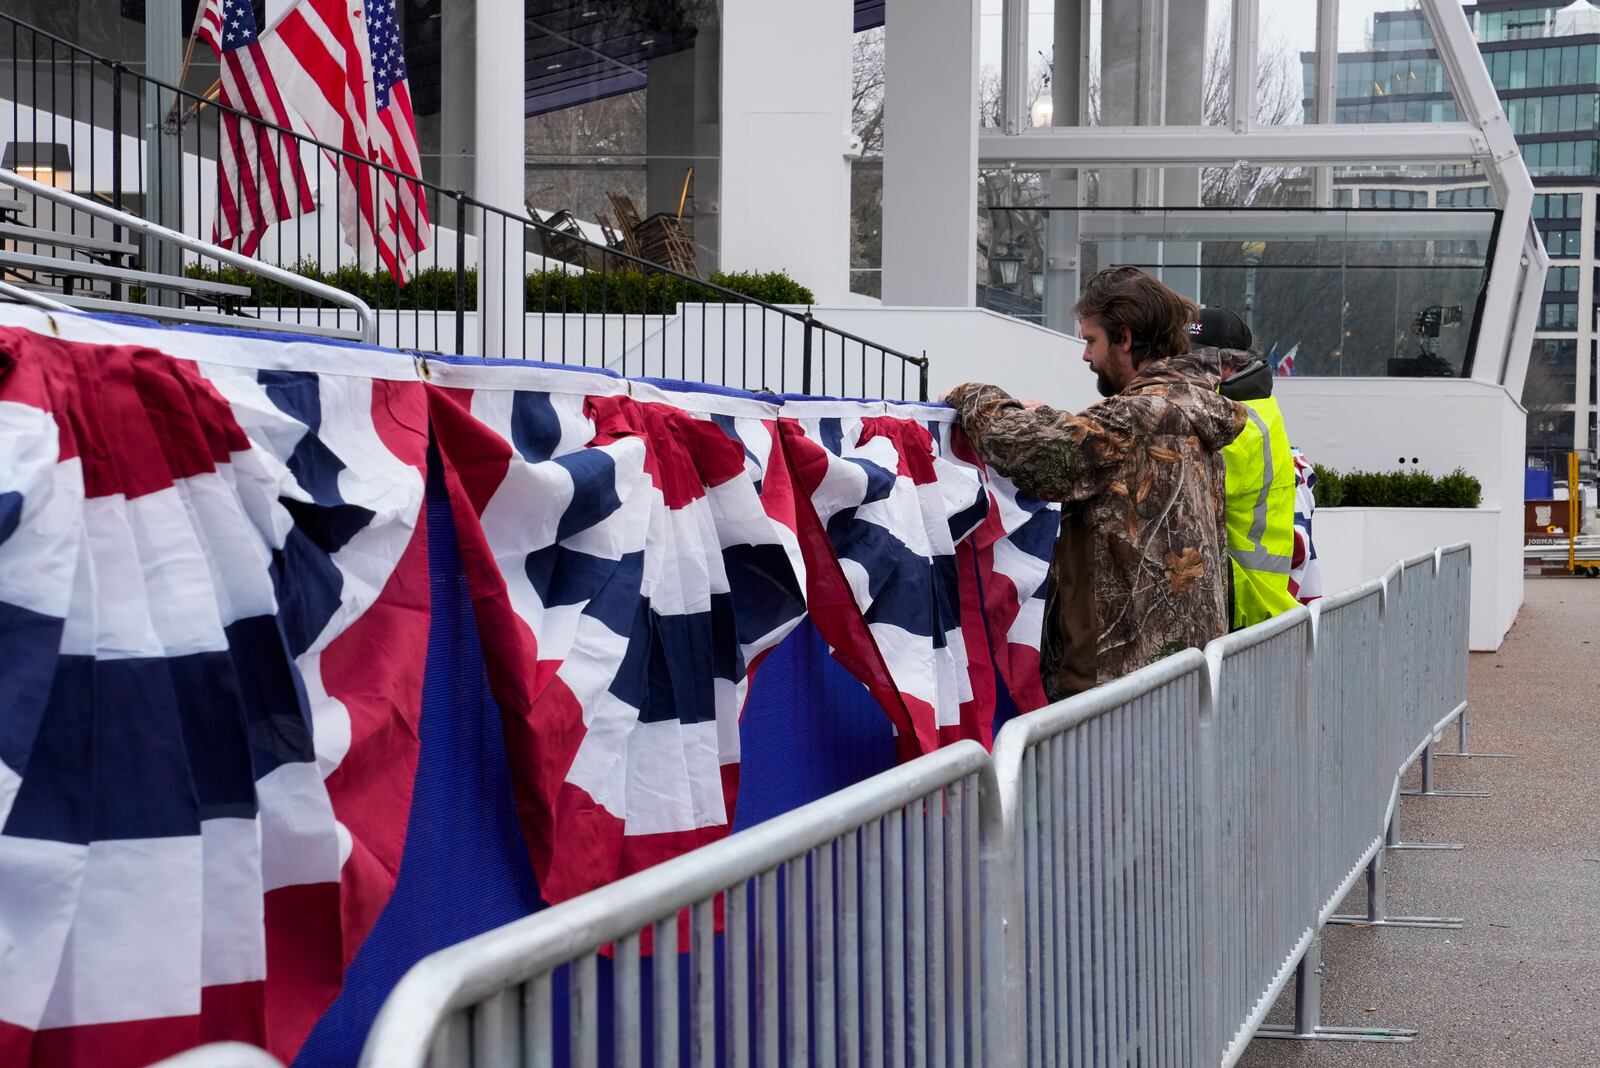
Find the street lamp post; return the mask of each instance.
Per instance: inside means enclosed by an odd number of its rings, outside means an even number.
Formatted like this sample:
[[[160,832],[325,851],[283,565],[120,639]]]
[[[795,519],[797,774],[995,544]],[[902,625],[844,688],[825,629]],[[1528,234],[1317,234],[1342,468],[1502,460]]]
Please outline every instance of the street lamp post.
[[[1002,286],[1011,290],[1016,287],[1023,258],[1019,250],[1013,244],[1007,243],[1001,245],[996,253],[990,257],[997,268]]]
[[[1247,325],[1254,334],[1255,328],[1253,316],[1256,288],[1256,270],[1262,259],[1266,248],[1265,241],[1253,240],[1240,243],[1246,270],[1245,279],[1244,318]]]

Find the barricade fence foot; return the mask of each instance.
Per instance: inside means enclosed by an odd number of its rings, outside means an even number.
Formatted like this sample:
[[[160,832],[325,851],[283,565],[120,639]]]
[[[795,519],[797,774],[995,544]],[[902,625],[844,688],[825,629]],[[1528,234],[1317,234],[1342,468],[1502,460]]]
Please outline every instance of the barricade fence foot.
[[[1442,757],[1475,759],[1512,759],[1516,754],[1504,753],[1470,752],[1460,751],[1440,750],[1435,752],[1435,757]]]
[[[1364,914],[1336,914],[1328,918],[1327,923],[1334,924],[1367,927],[1390,927],[1432,929],[1459,929],[1463,927],[1464,919],[1457,917],[1388,916],[1375,919]]]
[[[1354,1041],[1400,1043],[1411,1042],[1418,1032],[1414,1029],[1370,1027],[1366,1028],[1319,1026],[1308,1032],[1298,1032],[1291,1024],[1264,1024],[1257,1028],[1254,1038],[1311,1041]]]
[[[1443,790],[1431,789],[1404,789],[1400,791],[1401,796],[1416,797],[1488,797],[1490,792],[1481,790]]]
[[[1460,843],[1412,842],[1396,842],[1387,845],[1387,849],[1414,850],[1460,850],[1465,847]]]

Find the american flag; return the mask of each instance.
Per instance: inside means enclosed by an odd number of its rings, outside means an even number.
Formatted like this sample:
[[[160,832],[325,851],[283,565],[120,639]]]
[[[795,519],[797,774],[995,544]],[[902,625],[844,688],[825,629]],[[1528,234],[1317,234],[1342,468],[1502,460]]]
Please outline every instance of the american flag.
[[[285,139],[270,127],[252,122],[231,110],[221,111],[218,152],[218,212],[214,227],[215,241],[224,247],[238,246],[245,255],[254,255],[268,226],[314,210],[315,203],[301,162],[297,142]],[[203,11],[198,36],[218,54],[221,69],[219,103],[287,128],[292,122],[261,49],[254,13],[248,0],[209,0]]]
[[[363,268],[381,261],[397,279],[404,282],[416,253],[430,244],[427,214],[420,187],[381,171],[374,163],[420,178],[420,163],[398,24],[392,0],[370,6],[362,0],[298,0],[280,22],[261,39],[261,48],[278,81],[284,99],[314,138],[343,150],[333,161],[340,175],[338,206],[341,228]]]
[[[394,0],[369,0],[366,11],[376,120],[368,126],[379,163],[412,177],[420,176],[421,165],[402,42]],[[379,251],[395,279],[403,281],[416,254],[431,244],[426,202],[420,186],[381,171],[378,209],[380,225],[378,237]]]

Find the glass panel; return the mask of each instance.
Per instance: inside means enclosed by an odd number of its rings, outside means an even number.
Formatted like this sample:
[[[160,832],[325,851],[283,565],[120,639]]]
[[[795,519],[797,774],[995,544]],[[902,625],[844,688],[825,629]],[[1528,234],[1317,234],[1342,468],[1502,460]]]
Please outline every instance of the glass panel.
[[[1259,0],[1256,87],[1256,122],[1261,125],[1283,125],[1315,121],[1314,95],[1317,6],[1315,0]]]
[[[886,26],[855,33],[852,43],[852,131],[862,140],[862,153],[851,164],[850,266],[849,291],[877,297],[881,295],[882,253],[882,159],[884,128],[884,67]]]
[[[1372,200],[1402,207],[1367,211],[1161,209],[1135,214],[1110,209],[1079,212],[1081,279],[1106,265],[1133,264],[1165,278],[1169,284],[1208,305],[1235,309],[1251,324],[1260,352],[1279,355],[1296,350],[1295,374],[1321,376],[1403,376],[1462,375],[1471,369],[1468,349],[1478,302],[1486,282],[1495,218],[1493,210],[1409,210],[1403,206],[1426,204],[1426,189],[1372,188]],[[1024,248],[1024,268],[1012,286],[1000,286],[996,277],[981,287],[984,305],[1038,319],[1045,311],[1033,291],[1030,267],[1051,209],[990,210],[987,229]],[[1576,321],[1577,306],[1563,297],[1554,314],[1557,322]],[[1046,323],[1071,331],[1073,323]]]
[[[662,211],[677,216],[698,253],[700,270],[714,270],[718,193],[721,42],[719,4],[696,2],[673,5],[667,14],[636,6],[528,4],[526,25],[525,120],[526,202],[544,218],[565,210],[584,222],[619,219],[612,195],[628,201],[641,219]]]
[[[1550,459],[1561,465],[1556,470],[1564,471],[1565,458],[1564,453],[1571,450],[1576,417],[1572,411],[1559,412],[1541,411],[1537,413],[1530,411],[1528,418],[1527,443],[1529,452],[1548,453]]]
[[[1004,50],[1003,11],[1002,0],[981,0],[979,34],[979,127],[991,128],[1000,126],[1001,73]]]
[[[1560,406],[1573,404],[1576,395],[1577,359],[1577,339],[1543,339],[1535,339],[1524,383],[1522,402],[1529,410],[1530,426],[1536,413],[1547,413]]]
[[[1437,53],[1425,17],[1415,2],[1404,4],[1389,0],[1341,4],[1339,28],[1339,101],[1335,121],[1343,123],[1446,122],[1460,121],[1461,112]]]
[[[1144,0],[1089,0],[1088,58],[1086,122],[1091,125],[1217,125],[1230,123],[1231,81],[1231,6],[1227,1],[1167,3],[1166,54],[1159,58],[1159,79],[1146,78]],[[1031,0],[1035,14],[1030,16],[1039,36],[1030,42],[1030,53],[1046,47],[1053,41],[1053,0]],[[1301,89],[1297,69],[1288,70],[1288,82],[1280,86],[1278,106],[1298,112]],[[1141,89],[1146,85],[1162,85],[1165,94],[1149,95]],[[1040,9],[1052,12],[1046,19],[1037,14]]]
[[[1168,49],[1162,73],[1165,80],[1165,102],[1147,114],[1138,99],[1142,5],[1138,0],[1090,0],[1087,30],[1088,66],[1081,121],[1089,125],[1149,125],[1159,120],[1166,125],[1224,125],[1230,122],[1231,4],[1223,0],[1202,4],[1171,4],[1168,8]],[[1053,86],[1057,48],[1056,0],[1021,0],[1028,5],[1027,52],[1029,65],[1023,128],[1054,123]],[[1003,34],[1002,0],[982,0],[980,56],[980,123],[985,126],[997,126]],[[1102,63],[1108,33],[1112,39],[1115,59],[1108,70]]]
[[[1231,121],[1232,22],[1232,4],[1223,0],[1212,0],[1209,4],[1203,82],[1203,123],[1210,125],[1228,125]]]
[[[1022,124],[1024,128],[1053,125],[1052,83],[1054,72],[1055,36],[1053,0],[1021,0],[1027,5],[1028,15],[1026,50],[1029,68],[1024,91],[1025,111]]]

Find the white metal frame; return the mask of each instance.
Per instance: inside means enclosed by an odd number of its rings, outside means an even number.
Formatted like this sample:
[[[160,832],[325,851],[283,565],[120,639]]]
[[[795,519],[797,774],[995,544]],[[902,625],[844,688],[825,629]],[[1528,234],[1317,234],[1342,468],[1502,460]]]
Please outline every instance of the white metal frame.
[[[1231,124],[1227,126],[1052,126],[1022,131],[1020,108],[1026,63],[1026,0],[1005,0],[1007,103],[1012,110],[1001,130],[979,131],[979,161],[981,167],[1133,167],[1229,165],[1244,161],[1315,167],[1316,203],[1331,205],[1331,167],[1351,163],[1475,163],[1481,166],[1499,201],[1502,217],[1499,238],[1491,262],[1473,369],[1473,379],[1498,383],[1520,398],[1548,258],[1531,221],[1533,186],[1461,6],[1454,0],[1420,0],[1464,119],[1454,123],[1360,125],[1334,124],[1334,87],[1337,70],[1338,0],[1317,0],[1316,124],[1260,127],[1255,122],[1255,77],[1259,15],[1259,0],[1232,0]],[[1164,12],[1165,4],[1146,4],[1145,15],[1153,8]]]
[[[103,219],[166,244],[205,256],[351,311],[355,314],[362,340],[370,344],[376,344],[378,320],[372,308],[356,296],[275,266],[187,235],[134,215],[20,175],[14,171],[0,169],[0,185],[63,205],[72,210]],[[218,326],[236,325],[218,315]],[[52,302],[57,310],[66,307],[58,302]]]

